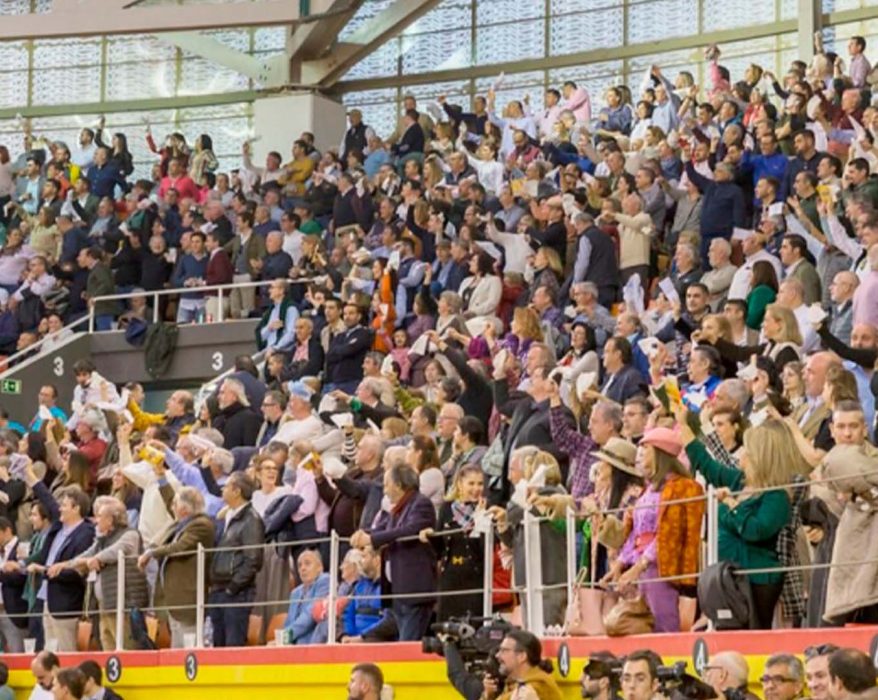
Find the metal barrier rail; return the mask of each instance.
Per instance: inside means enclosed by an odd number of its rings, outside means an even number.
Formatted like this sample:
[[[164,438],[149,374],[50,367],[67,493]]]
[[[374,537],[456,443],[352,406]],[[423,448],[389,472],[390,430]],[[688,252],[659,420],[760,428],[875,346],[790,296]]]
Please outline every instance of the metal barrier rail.
[[[55,332],[48,334],[29,347],[17,352],[10,356],[4,361],[9,369],[13,369],[14,363],[20,359],[41,354],[43,351],[43,345],[52,340],[56,340],[62,337],[67,332],[74,332],[74,329],[82,325],[86,324],[89,320],[88,316],[83,316],[72,322]],[[3,375],[7,374],[4,371]]]
[[[90,299],[88,319],[88,333],[94,333],[95,314],[94,310],[96,302],[109,301],[121,301],[151,296],[153,305],[153,323],[157,323],[159,319],[159,298],[165,296],[213,292],[217,292],[218,304],[218,318],[213,322],[221,322],[225,321],[223,300],[226,293],[236,289],[260,288],[270,286],[275,280],[230,283],[221,285],[208,285],[193,287],[174,288],[148,291],[142,291],[100,296]],[[293,279],[285,278],[286,284],[309,284],[317,278],[301,278]]]
[[[494,593],[516,593],[523,597],[527,614],[525,627],[538,633],[544,632],[542,602],[542,594],[547,591],[567,589],[568,600],[572,600],[576,584],[576,513],[568,507],[565,518],[566,581],[552,584],[542,584],[539,527],[541,523],[554,522],[555,518],[534,515],[530,509],[525,509],[523,521],[524,537],[525,582],[515,582],[510,589],[494,589],[493,582],[494,527],[478,534],[484,539],[484,585],[477,589],[422,592],[405,594],[395,593],[344,597],[348,600],[387,600],[430,597],[435,598],[483,594],[482,617],[491,617],[493,613],[492,599]],[[194,550],[176,553],[173,557],[196,556],[196,575],[198,582],[195,605],[149,606],[146,611],[196,610],[196,647],[203,647],[205,611],[209,609],[242,607],[241,603],[209,603],[205,600],[206,554],[217,552],[262,550],[279,546],[275,541],[238,547],[220,547],[206,548],[200,545]],[[333,532],[328,536],[279,544],[287,548],[330,543],[330,587],[327,599],[327,610],[335,612],[338,595],[339,548],[341,544],[351,541]],[[706,565],[717,562],[717,500],[715,487],[709,486],[705,496],[668,501],[664,505],[692,503],[704,500],[708,501],[707,519]],[[125,555],[120,551],[117,558],[117,605],[115,611],[117,651],[123,648],[125,618],[131,609],[125,607],[125,559],[137,559],[140,555]],[[878,563],[878,558],[855,561],[819,563],[737,570],[740,575],[846,568]],[[752,495],[768,491],[789,489],[850,479],[844,475],[737,492]],[[699,578],[700,571],[689,574],[637,579],[636,584]],[[327,617],[327,644],[336,644],[338,618],[331,612]],[[434,531],[429,537],[436,538],[472,533],[472,527]],[[273,601],[255,601],[244,605],[254,608],[288,606],[288,599]],[[11,618],[26,618],[40,616],[36,613],[7,614]],[[417,541],[421,535],[409,535],[395,541]],[[628,508],[596,511],[601,514],[615,513]],[[878,469],[862,475],[878,475]],[[586,587],[600,587],[595,583],[585,583]]]

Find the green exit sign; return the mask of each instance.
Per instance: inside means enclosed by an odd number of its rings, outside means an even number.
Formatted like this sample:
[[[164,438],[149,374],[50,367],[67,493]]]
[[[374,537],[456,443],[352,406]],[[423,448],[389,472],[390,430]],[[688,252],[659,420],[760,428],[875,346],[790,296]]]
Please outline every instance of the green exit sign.
[[[0,393],[7,394],[20,395],[22,386],[21,380],[13,379],[7,379],[3,380],[0,380]]]

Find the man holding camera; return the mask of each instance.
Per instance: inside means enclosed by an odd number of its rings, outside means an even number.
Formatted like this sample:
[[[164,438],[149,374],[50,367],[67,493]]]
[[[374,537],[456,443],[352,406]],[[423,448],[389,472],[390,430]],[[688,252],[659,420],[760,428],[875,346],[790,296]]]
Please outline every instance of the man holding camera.
[[[562,696],[556,682],[550,675],[552,667],[551,661],[541,659],[541,643],[536,636],[526,631],[517,629],[508,632],[498,648],[495,656],[499,662],[501,673],[506,676],[505,690],[498,695],[499,689],[491,677],[485,676],[482,700],[535,700],[560,700]]]
[[[659,691],[661,685],[658,671],[661,660],[654,652],[644,650],[633,652],[626,657],[622,670],[621,683],[622,697],[626,700],[657,700],[662,697]]]
[[[758,700],[756,696],[748,691],[749,668],[745,657],[740,653],[733,651],[724,651],[713,656],[700,672],[704,682],[712,687],[718,698],[724,697],[728,700]]]
[[[616,656],[609,652],[595,652],[589,656],[589,660],[583,669],[580,681],[582,698],[593,700],[621,700],[620,691],[620,673],[621,665]]]

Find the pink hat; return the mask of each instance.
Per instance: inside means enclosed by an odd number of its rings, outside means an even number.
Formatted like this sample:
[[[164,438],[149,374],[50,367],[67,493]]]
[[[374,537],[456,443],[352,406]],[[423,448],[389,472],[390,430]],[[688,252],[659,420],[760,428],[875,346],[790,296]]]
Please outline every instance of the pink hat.
[[[682,443],[678,435],[673,430],[663,427],[657,427],[646,432],[639,443],[641,445],[650,445],[674,457],[678,457],[683,448]]]

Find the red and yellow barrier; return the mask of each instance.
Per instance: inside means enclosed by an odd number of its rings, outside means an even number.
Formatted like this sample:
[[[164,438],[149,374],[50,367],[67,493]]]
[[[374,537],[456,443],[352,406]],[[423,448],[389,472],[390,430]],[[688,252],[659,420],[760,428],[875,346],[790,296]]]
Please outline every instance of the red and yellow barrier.
[[[73,665],[89,657],[99,661],[116,682],[111,685],[128,700],[253,700],[264,697],[291,698],[298,700],[329,700],[344,698],[351,665],[364,661],[379,663],[398,700],[450,700],[460,697],[446,680],[444,660],[422,654],[418,643],[266,648],[181,650],[61,655],[62,666]],[[827,643],[856,648],[875,655],[878,625],[839,629],[663,635],[650,635],[622,638],[573,638],[545,640],[544,655],[555,660],[556,674],[567,698],[579,698],[579,675],[590,652],[607,649],[619,655],[647,647],[661,654],[667,664],[686,659],[693,668],[693,656],[705,652],[709,655],[726,650],[738,650],[748,658],[752,684],[761,675],[766,657],[783,651],[801,654],[806,646]],[[26,700],[34,682],[29,669],[30,656],[7,654],[3,660],[10,668],[10,683],[20,700]],[[556,658],[563,643],[567,645],[571,660],[568,678],[560,678]]]

